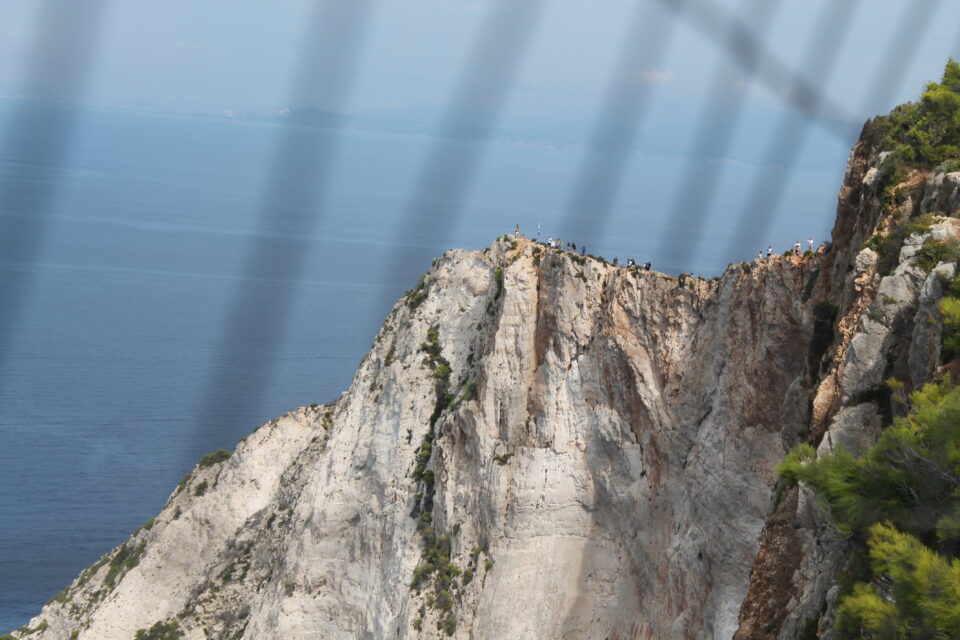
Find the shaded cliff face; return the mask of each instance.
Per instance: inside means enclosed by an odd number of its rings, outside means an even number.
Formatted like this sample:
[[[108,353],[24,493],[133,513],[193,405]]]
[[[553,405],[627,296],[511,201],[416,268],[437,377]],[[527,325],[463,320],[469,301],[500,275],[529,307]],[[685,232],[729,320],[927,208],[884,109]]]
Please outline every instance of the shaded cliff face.
[[[832,246],[822,259],[821,273],[813,290],[813,299],[829,301],[836,316],[834,339],[817,362],[811,362],[791,390],[795,405],[808,408],[789,445],[805,440],[817,445],[818,456],[832,454],[839,445],[856,456],[865,451],[902,406],[893,401],[886,381],[893,378],[903,384],[905,393],[919,388],[935,375],[939,364],[942,324],[938,307],[946,286],[955,276],[955,264],[937,259],[936,244],[955,242],[960,234],[960,221],[953,217],[960,206],[960,173],[910,171],[901,183],[884,176],[884,155],[869,127],[852,152],[840,196]],[[829,638],[841,576],[849,568],[851,545],[838,533],[810,490],[802,487],[787,490],[775,506],[765,526],[735,638],[799,638],[815,630]]]
[[[879,255],[860,248],[884,219],[882,186],[877,182],[878,156],[866,139],[851,157],[830,251],[805,258],[781,257],[731,268],[717,281],[679,280],[503,238],[483,252],[450,251],[436,261],[422,282],[395,306],[347,392],[333,405],[300,409],[258,429],[227,459],[208,458],[182,482],[156,520],[80,576],[17,637],[131,639],[137,629],[174,630],[186,638],[680,638],[789,637],[822,612],[844,561],[842,541],[832,539],[810,496],[794,490],[776,497],[774,467],[793,444],[820,434],[826,451],[840,441],[855,449],[875,436],[886,411],[875,390],[892,371],[916,385],[932,373],[940,346],[935,308],[949,264],[928,275],[916,262],[925,235],[909,238],[887,274],[878,274]],[[954,178],[920,177],[916,209],[955,200]],[[926,233],[944,237],[956,233],[947,219]],[[824,310],[823,299],[837,304],[839,320]]]
[[[782,456],[780,416],[783,398],[807,356],[807,312],[799,298],[817,259],[776,258],[747,272],[740,265],[712,283],[617,268],[535,245],[499,241],[483,252],[451,251],[435,262],[422,288],[396,305],[348,392],[334,406],[300,410],[256,431],[230,459],[195,471],[149,528],[138,532],[124,548],[122,560],[93,567],[30,624],[49,626],[33,637],[131,638],[135,630],[175,618],[187,638],[394,637],[591,637],[604,638],[728,637],[733,633],[769,502],[773,466]],[[418,592],[409,585],[436,549],[433,564],[453,563],[426,574]]]

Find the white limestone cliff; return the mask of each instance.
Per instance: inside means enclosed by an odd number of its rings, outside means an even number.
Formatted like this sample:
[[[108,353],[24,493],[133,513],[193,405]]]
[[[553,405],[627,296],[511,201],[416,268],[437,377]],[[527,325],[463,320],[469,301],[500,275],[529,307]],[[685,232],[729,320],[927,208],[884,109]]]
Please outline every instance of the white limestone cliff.
[[[928,233],[909,240],[890,274],[878,274],[878,254],[862,248],[882,219],[874,183],[878,154],[862,146],[851,157],[832,247],[815,255],[764,260],[732,267],[713,281],[612,267],[599,260],[504,237],[482,252],[451,251],[438,258],[421,283],[394,307],[348,390],[334,405],[301,408],[254,431],[231,456],[208,457],[180,484],[158,517],[86,571],[14,637],[131,640],[139,629],[155,629],[145,637],[280,639],[317,638],[733,638],[789,637],[821,611],[843,560],[842,541],[831,540],[820,515],[801,491],[776,492],[775,467],[792,445],[819,432],[822,451],[841,441],[851,448],[868,445],[884,418],[872,395],[894,368],[915,386],[929,377],[938,363],[939,327],[934,311],[954,265],[940,265],[929,275],[917,266],[916,250],[929,234],[956,235],[955,221],[944,218]],[[952,179],[929,183],[927,203],[953,203]]]

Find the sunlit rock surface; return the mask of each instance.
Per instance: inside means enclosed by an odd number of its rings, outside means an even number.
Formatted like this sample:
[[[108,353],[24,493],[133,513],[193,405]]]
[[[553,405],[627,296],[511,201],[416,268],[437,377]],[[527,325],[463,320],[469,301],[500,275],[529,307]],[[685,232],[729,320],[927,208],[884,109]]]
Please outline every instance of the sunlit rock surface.
[[[928,275],[917,263],[916,253],[930,234],[943,239],[957,234],[953,219],[909,240],[889,273],[879,274],[879,254],[864,247],[884,217],[876,170],[880,154],[862,142],[851,155],[831,246],[807,257],[781,256],[733,266],[713,281],[612,267],[599,260],[504,237],[482,252],[451,251],[436,260],[422,282],[394,307],[348,391],[333,405],[302,408],[257,429],[227,460],[208,459],[182,482],[158,517],[84,573],[15,636],[37,639],[131,640],[138,629],[175,625],[187,639],[406,638],[789,638],[824,611],[844,558],[844,541],[835,537],[808,491],[777,491],[774,468],[792,445],[816,435],[822,455],[839,443],[853,450],[868,446],[886,419],[881,390],[887,377],[896,376],[913,389],[929,377],[938,363],[940,332],[937,305],[954,265],[941,265]],[[920,210],[956,204],[960,180],[931,177]]]

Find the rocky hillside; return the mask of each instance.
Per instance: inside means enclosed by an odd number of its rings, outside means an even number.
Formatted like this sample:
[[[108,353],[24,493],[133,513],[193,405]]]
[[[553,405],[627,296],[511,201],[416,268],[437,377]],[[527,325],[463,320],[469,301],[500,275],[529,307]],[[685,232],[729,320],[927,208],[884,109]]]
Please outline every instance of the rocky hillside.
[[[47,639],[542,638],[793,638],[812,629],[829,630],[838,576],[849,553],[809,493],[778,485],[774,467],[798,441],[862,451],[892,415],[884,381],[893,375],[912,389],[934,376],[940,352],[939,298],[953,273],[952,255],[935,249],[957,235],[957,221],[949,217],[960,201],[960,174],[914,171],[893,182],[869,126],[850,158],[831,246],[821,252],[734,265],[712,281],[639,271],[504,237],[482,252],[448,251],[392,310],[347,392],[333,405],[302,408],[259,428],[235,449],[206,457],[176,488],[162,512],[65,588],[15,638]]]

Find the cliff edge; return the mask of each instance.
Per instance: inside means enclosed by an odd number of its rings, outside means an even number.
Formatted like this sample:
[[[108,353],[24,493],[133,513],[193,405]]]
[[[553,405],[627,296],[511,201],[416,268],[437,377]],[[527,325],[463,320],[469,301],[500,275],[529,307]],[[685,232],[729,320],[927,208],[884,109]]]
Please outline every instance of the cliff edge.
[[[804,440],[862,451],[891,415],[883,381],[893,375],[914,389],[935,374],[940,351],[939,298],[955,267],[923,248],[957,235],[960,173],[913,172],[898,182],[883,174],[884,155],[868,128],[850,157],[831,245],[820,252],[733,265],[717,279],[674,278],[505,237],[481,252],[448,251],[392,310],[347,392],[334,404],[301,408],[261,427],[229,452],[205,457],[176,489],[161,513],[65,588],[15,638],[47,639],[216,638],[791,638],[811,624],[829,626],[830,594],[845,563],[845,541],[831,530],[811,495],[779,486],[774,469],[790,448]],[[882,241],[902,228],[897,219],[922,221],[901,234],[894,256]]]

